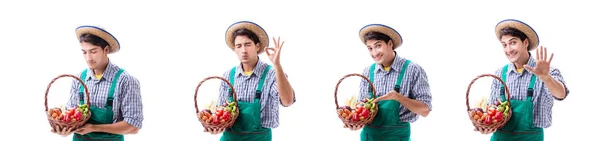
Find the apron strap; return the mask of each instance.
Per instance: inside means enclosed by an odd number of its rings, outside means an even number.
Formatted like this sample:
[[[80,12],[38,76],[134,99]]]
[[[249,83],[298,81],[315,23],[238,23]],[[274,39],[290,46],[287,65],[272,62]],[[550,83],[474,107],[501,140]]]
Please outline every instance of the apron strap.
[[[406,60],[406,61],[403,66],[398,77],[397,81],[395,85],[394,90],[399,93],[399,90],[402,83],[403,78],[407,69],[407,68],[411,61],[410,60]]]
[[[369,80],[373,83],[374,83],[374,72],[376,65],[376,63],[373,63],[370,68],[369,76]],[[371,85],[368,85],[369,98],[370,96],[372,99],[373,95],[373,91],[371,87]]]
[[[117,83],[120,76],[124,70],[123,69],[119,69],[119,70],[113,79],[113,81],[111,85],[111,87],[108,94],[107,103],[105,105],[106,108],[112,107],[113,106],[114,94]]]
[[[537,76],[536,75],[532,75],[530,82],[528,86],[527,93],[526,101],[531,101],[531,100],[533,96],[534,88],[537,78]],[[502,80],[506,82],[507,78],[506,73],[507,75],[509,65],[508,64],[503,67],[501,75],[502,75]],[[505,94],[505,89],[504,85],[501,85],[501,89],[500,93],[501,95],[502,101],[506,101]]]
[[[262,93],[264,82],[269,71],[271,67],[269,64],[264,70],[260,79],[257,87],[256,92],[255,98],[260,99]]]
[[[268,65],[264,70],[262,74],[258,83],[258,85],[255,92],[255,99],[258,100],[261,98],[263,87],[266,77],[269,71],[272,66]],[[230,72],[229,81],[234,87],[235,85],[234,86],[235,79],[236,67],[233,67]],[[230,87],[229,90],[228,90],[231,96],[230,95],[230,100],[233,101],[232,89]]]
[[[233,86],[235,87],[235,77],[236,67],[234,67],[230,70],[229,77],[229,83]],[[232,88],[229,88],[228,90],[230,97],[230,101],[234,101],[233,98],[233,93]]]
[[[502,70],[501,75],[501,79],[506,82],[506,74],[508,69],[508,65],[505,65]],[[502,101],[506,101],[505,94],[505,89],[504,85],[501,85],[500,92]]]
[[[84,86],[80,84],[79,95],[79,99],[80,105],[81,105],[85,104],[84,99]],[[84,81],[82,82],[86,82],[87,74],[87,70],[89,69],[85,69],[82,73],[80,78]],[[88,106],[90,106],[89,104]]]
[[[533,97],[534,87],[537,80],[537,79],[536,75],[532,75],[529,86],[528,85],[527,96],[527,101],[531,101],[532,97]]]

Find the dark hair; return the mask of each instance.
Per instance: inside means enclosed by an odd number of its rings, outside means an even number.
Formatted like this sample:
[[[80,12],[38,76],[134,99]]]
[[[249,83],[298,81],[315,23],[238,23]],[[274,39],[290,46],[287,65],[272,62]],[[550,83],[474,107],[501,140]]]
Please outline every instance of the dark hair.
[[[390,42],[391,40],[393,44],[393,42],[391,38],[385,34],[378,32],[370,32],[364,35],[365,43],[368,40],[381,40],[385,41],[386,44]]]
[[[102,47],[100,48],[104,49],[109,45],[108,42],[101,38],[95,35],[86,33],[81,35],[80,34],[79,41],[81,43],[85,42],[91,44],[93,44],[91,45]]]
[[[260,41],[257,35],[251,31],[245,28],[240,28],[242,29],[238,29],[233,32],[232,37],[232,41],[230,42],[234,42],[236,37],[239,36],[245,36],[249,38],[251,40],[256,44],[260,43]]]
[[[503,35],[508,35],[513,36],[518,38],[522,41],[523,41],[528,38],[527,37],[524,33],[519,30],[515,29],[516,28],[506,27],[508,28],[504,28],[500,30],[500,37],[505,36]]]

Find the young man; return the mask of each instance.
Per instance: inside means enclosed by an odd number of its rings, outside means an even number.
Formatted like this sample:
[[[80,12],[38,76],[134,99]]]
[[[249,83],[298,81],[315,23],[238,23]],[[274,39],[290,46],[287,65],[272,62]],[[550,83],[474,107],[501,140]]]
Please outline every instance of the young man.
[[[244,21],[233,23],[227,30],[225,39],[228,46],[235,52],[238,57],[240,64],[226,71],[223,75],[233,85],[237,95],[240,114],[231,128],[223,129],[205,129],[205,131],[214,134],[224,132],[220,141],[272,141],[271,128],[279,127],[279,105],[286,107],[291,106],[295,101],[295,94],[280,63],[280,55],[283,42],[273,39],[276,45],[274,48],[267,48],[269,41],[267,34],[262,27],[252,22]],[[219,104],[229,101],[233,101],[232,93],[229,86],[224,81],[220,88]],[[258,55],[266,51],[274,66],[269,65],[261,60]]]
[[[392,28],[381,24],[371,24],[362,28],[359,33],[359,37],[366,46],[375,63],[366,68],[362,74],[370,79],[376,90],[377,99],[373,100],[379,105],[379,110],[372,123],[364,127],[352,127],[344,126],[353,130],[363,129],[361,133],[361,141],[369,141],[373,140],[382,141],[406,141],[410,140],[410,123],[415,122],[419,115],[425,117],[431,112],[431,95],[427,76],[422,67],[417,64],[399,56],[394,50],[402,44],[402,39],[399,33]],[[366,80],[362,80],[360,86],[360,94],[359,99],[372,98],[372,90]]]
[[[87,124],[78,129],[63,129],[53,128],[52,132],[65,136],[69,135],[74,132],[73,141],[124,141],[124,134],[135,134],[142,128],[143,115],[139,81],[126,71],[111,62],[108,57],[108,54],[114,53],[120,50],[120,46],[116,38],[106,31],[98,27],[90,26],[81,26],[76,29],[76,34],[81,46],[83,56],[89,68],[84,70],[79,76],[87,85],[90,95],[90,110],[92,114]],[[84,104],[86,99],[83,87],[79,82],[74,80],[71,89],[71,97],[66,107],[74,107],[80,104]]]
[[[569,92],[564,82],[562,75],[558,69],[550,66],[553,57],[552,53],[548,58],[546,48],[542,47],[536,51],[536,58],[533,58],[529,52],[537,47],[539,42],[537,34],[530,26],[518,20],[508,19],[500,22],[495,29],[497,38],[501,43],[505,53],[510,63],[497,70],[495,74],[503,79],[507,85],[510,92],[512,115],[506,125],[496,131],[474,129],[485,134],[493,133],[491,141],[512,141],[517,140],[536,141],[540,141],[544,140],[543,129],[551,126],[552,118],[551,116],[554,100],[563,100]],[[505,89],[499,80],[494,80],[491,89],[490,101],[497,101],[499,99],[506,102],[505,93]]]

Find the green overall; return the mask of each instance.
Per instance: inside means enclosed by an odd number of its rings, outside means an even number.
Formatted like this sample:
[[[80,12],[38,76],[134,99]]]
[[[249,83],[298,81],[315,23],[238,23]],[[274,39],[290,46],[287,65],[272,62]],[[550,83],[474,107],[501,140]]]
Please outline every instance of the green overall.
[[[510,103],[512,110],[512,115],[508,122],[501,128],[496,131],[492,136],[490,140],[493,141],[543,141],[544,138],[543,133],[543,128],[535,127],[533,123],[533,104],[532,100],[533,92],[537,76],[533,75],[531,79],[528,87],[526,99],[525,101],[519,100],[511,100]],[[502,80],[506,81],[506,76],[508,65],[503,68],[502,75]],[[505,94],[505,90],[504,86],[501,86],[501,93],[502,101],[506,101]]]
[[[411,132],[410,127],[410,123],[400,121],[400,103],[395,100],[383,100],[377,102],[378,106],[378,111],[371,124],[365,126],[361,133],[361,141],[410,141],[410,136]],[[394,89],[397,92],[401,91],[399,89],[401,85],[404,75],[410,60],[407,60],[404,64],[396,82]],[[369,78],[372,83],[374,78],[374,73],[376,64],[373,64],[370,69],[370,73]],[[370,87],[369,90],[370,96],[372,96],[372,90]]]
[[[272,141],[272,133],[270,128],[266,128],[262,127],[261,122],[261,111],[260,96],[261,98],[263,84],[271,66],[267,66],[264,71],[259,81],[256,89],[256,93],[253,102],[248,102],[238,101],[239,115],[234,124],[231,128],[227,128],[224,132],[220,140],[221,141]],[[229,81],[234,87],[235,77],[235,73],[236,69],[235,66],[230,72]],[[232,95],[229,100],[234,101]],[[232,92],[230,87],[229,93]]]
[[[119,77],[124,70],[120,69],[115,76],[112,82],[108,95],[107,101],[103,109],[97,107],[92,105],[88,105],[92,114],[90,118],[86,123],[93,124],[113,124],[113,113],[112,108],[114,96],[115,88],[117,84]],[[120,134],[116,134],[97,132],[93,132],[83,135],[79,135],[81,134],[74,133],[73,137],[73,141],[124,141],[124,136]],[[80,100],[80,104],[84,104],[84,90],[83,86],[80,86],[79,94]],[[87,74],[87,68],[82,74],[81,78],[85,81]]]

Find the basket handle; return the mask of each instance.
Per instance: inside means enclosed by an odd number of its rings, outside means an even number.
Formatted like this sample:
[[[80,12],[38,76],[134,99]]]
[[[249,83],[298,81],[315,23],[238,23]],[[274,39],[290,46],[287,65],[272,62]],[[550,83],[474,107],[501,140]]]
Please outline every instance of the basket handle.
[[[212,76],[204,79],[197,85],[194,96],[194,103],[196,111],[196,113],[198,113],[200,112],[198,108],[197,98],[199,87],[206,81],[212,79],[219,79],[225,82],[231,88],[233,95],[233,97],[235,104],[236,107],[238,102],[237,98],[237,94],[232,84],[230,83],[224,78],[217,76]]]
[[[353,76],[357,76],[362,78],[366,80],[370,85],[372,89],[373,93],[372,92],[373,98],[377,98],[376,91],[376,90],[372,82],[366,77],[360,74],[354,73],[352,74],[348,74],[342,77],[338,82],[335,89],[334,95],[335,99],[336,109],[340,108],[339,107],[337,94],[339,85],[340,85],[343,80],[349,77]]]
[[[71,77],[75,79],[81,83],[84,88],[87,99],[87,102],[86,102],[88,110],[91,105],[90,104],[90,96],[87,85],[78,77],[70,74],[62,74],[53,79],[52,80],[48,85],[45,94],[45,103],[44,101],[45,109],[46,113],[48,110],[48,94],[51,87],[54,82],[59,79],[65,77]]]
[[[508,87],[504,81],[499,77],[495,75],[489,74],[483,74],[478,76],[472,80],[468,87],[468,89],[466,93],[466,100],[467,110],[468,112],[471,108],[470,109],[469,99],[469,95],[471,87],[477,79],[484,77],[492,77],[498,80],[503,84],[505,89],[506,95],[505,95],[508,102],[507,103],[507,104],[510,108],[511,103],[510,102],[510,93],[508,89]]]

